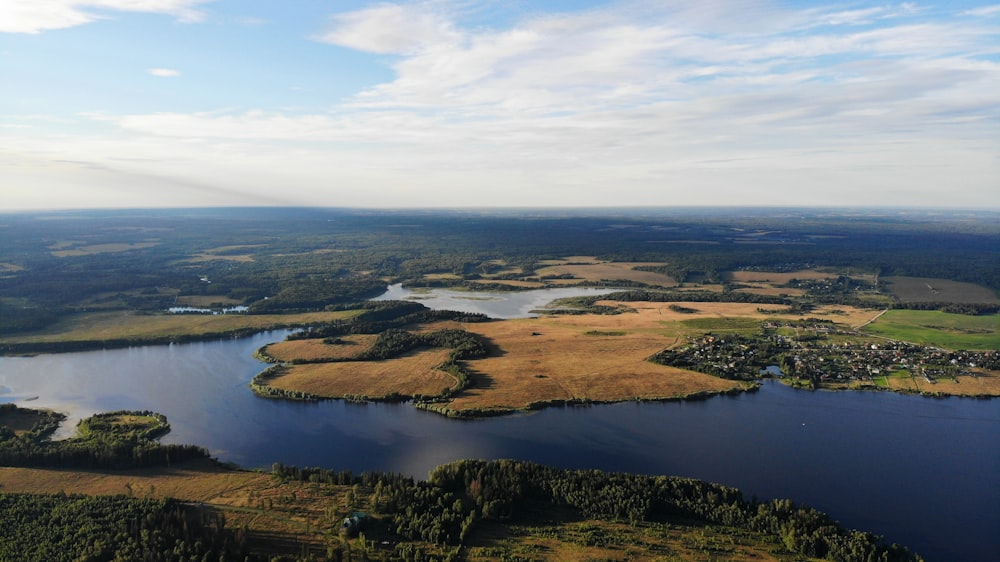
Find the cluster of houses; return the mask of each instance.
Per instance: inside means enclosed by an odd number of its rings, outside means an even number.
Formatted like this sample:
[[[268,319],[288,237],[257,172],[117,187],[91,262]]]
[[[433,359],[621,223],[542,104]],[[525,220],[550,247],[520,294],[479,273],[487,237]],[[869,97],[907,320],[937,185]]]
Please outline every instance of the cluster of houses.
[[[968,375],[975,376],[980,369],[1000,371],[1000,351],[950,351],[898,341],[842,338],[833,341],[829,336],[838,334],[858,336],[853,333],[843,331],[828,323],[817,323],[813,325],[797,325],[798,337],[778,333],[774,324],[766,325],[764,335],[747,336],[734,334],[706,335],[694,338],[683,348],[664,351],[653,358],[656,362],[703,372],[730,379],[749,380],[759,378],[761,370],[772,365],[778,365],[784,375],[820,382],[870,381],[876,378],[902,372],[934,382],[936,378]]]

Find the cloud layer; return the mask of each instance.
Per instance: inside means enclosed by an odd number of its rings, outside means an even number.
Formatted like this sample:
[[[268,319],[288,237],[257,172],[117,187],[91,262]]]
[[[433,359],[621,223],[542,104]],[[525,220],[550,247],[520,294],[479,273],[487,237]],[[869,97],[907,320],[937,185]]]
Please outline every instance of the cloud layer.
[[[761,204],[892,204],[1000,206],[1000,198],[992,188],[1000,176],[1000,26],[997,5],[961,11],[910,4],[795,9],[767,2],[711,0],[678,8],[626,2],[573,13],[522,13],[502,27],[472,22],[467,2],[384,4],[331,16],[325,29],[311,38],[328,45],[332,56],[340,48],[369,54],[392,70],[392,77],[321,108],[260,107],[254,110],[207,108],[202,112],[102,113],[83,117],[117,131],[101,138],[39,137],[21,146],[37,146],[36,158],[52,157],[54,146],[123,173],[150,173],[263,194],[279,185],[292,186],[294,201],[378,206],[388,200],[401,205],[557,205],[567,201],[580,205]],[[143,9],[182,16],[194,9],[195,1],[148,1]],[[177,76],[173,69],[149,69],[155,76]],[[66,2],[68,23],[80,4]],[[117,9],[111,0],[86,5]]]

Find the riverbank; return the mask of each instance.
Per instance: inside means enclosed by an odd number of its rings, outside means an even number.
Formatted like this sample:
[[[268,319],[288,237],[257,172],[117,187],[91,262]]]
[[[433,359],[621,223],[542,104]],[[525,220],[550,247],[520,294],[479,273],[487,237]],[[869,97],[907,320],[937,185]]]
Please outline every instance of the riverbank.
[[[108,312],[76,314],[42,331],[0,337],[0,355],[32,355],[42,353],[61,353],[132,347],[146,345],[162,345],[248,336],[258,332],[303,327],[339,320],[346,320],[356,315],[357,311],[336,311],[293,314],[250,315],[246,314],[214,315],[194,314],[144,314],[132,312]]]

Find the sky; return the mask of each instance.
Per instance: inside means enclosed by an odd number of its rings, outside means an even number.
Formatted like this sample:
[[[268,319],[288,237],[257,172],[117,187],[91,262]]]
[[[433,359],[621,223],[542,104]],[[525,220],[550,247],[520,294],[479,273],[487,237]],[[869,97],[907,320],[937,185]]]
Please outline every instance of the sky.
[[[1000,3],[958,1],[885,3],[759,0],[633,1],[420,0],[411,2],[206,0],[3,0],[0,4],[0,210],[190,206],[475,207],[880,206],[1000,209]]]

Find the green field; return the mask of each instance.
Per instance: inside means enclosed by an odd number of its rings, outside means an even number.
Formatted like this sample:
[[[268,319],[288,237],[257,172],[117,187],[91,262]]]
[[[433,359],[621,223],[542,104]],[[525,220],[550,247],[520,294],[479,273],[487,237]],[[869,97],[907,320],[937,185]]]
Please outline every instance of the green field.
[[[950,349],[989,350],[1000,350],[1000,314],[981,316],[975,316],[947,313],[939,311],[904,310],[890,310],[863,329],[867,333],[893,339]]]

